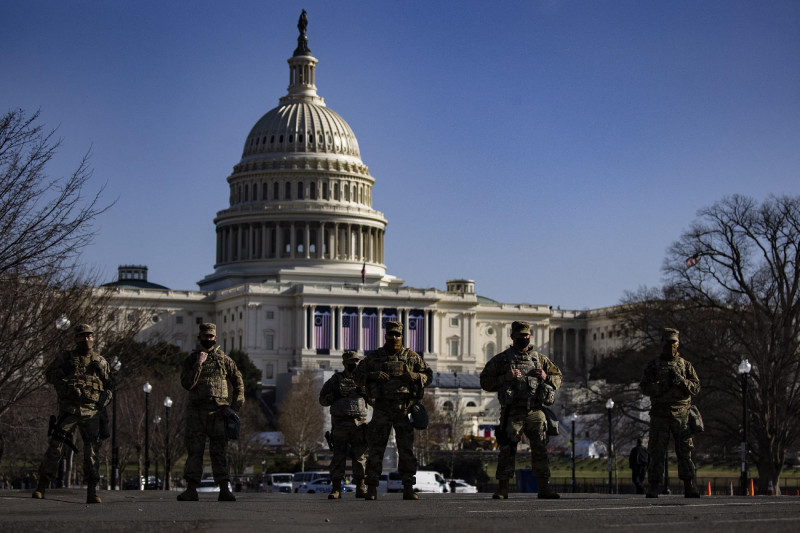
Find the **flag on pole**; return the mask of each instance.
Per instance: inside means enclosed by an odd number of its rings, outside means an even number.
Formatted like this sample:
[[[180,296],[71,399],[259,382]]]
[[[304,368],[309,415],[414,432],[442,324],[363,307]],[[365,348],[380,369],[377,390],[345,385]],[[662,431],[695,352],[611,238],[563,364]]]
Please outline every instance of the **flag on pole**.
[[[365,283],[366,270],[365,267],[365,261],[362,266],[361,273],[361,278],[362,284]]]
[[[688,269],[698,264],[699,260],[697,254],[695,254],[685,260],[685,263]]]

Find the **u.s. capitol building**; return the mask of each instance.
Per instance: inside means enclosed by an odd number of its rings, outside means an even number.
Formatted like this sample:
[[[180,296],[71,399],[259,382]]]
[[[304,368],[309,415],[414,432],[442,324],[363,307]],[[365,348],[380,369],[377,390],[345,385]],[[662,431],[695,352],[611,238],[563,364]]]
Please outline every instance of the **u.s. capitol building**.
[[[140,340],[166,340],[188,351],[194,347],[199,323],[216,322],[219,342],[225,351],[243,349],[262,373],[261,387],[272,398],[282,376],[297,368],[338,369],[345,349],[365,353],[383,343],[383,323],[389,319],[403,321],[405,345],[422,355],[435,372],[431,390],[439,405],[457,398],[466,414],[491,416],[489,404],[495,396],[478,390],[477,376],[487,360],[510,344],[510,322],[520,319],[532,323],[532,343],[561,367],[568,379],[584,380],[588,370],[617,344],[620,334],[605,310],[569,311],[538,304],[502,303],[478,295],[475,280],[449,279],[444,290],[406,287],[401,279],[389,274],[384,259],[385,216],[372,206],[372,189],[376,181],[361,158],[356,136],[345,120],[327,106],[316,90],[316,59],[312,56],[303,30],[290,60],[288,93],[279,100],[279,104],[257,120],[245,138],[242,156],[227,179],[230,188],[229,205],[215,217],[217,242],[214,271],[198,282],[198,291],[174,290],[149,282],[146,266],[120,266],[118,281],[107,284],[115,289],[114,304],[128,310],[146,310],[150,315]]]

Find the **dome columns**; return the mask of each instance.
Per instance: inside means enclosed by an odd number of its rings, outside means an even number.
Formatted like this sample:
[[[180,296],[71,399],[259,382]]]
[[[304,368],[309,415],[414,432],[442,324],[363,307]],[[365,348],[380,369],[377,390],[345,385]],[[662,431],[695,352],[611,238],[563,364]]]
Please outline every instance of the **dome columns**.
[[[384,230],[372,226],[352,223],[290,221],[292,222],[264,222],[231,224],[217,227],[217,264],[244,261],[278,259],[346,261],[355,261],[376,264],[383,264],[383,246]]]

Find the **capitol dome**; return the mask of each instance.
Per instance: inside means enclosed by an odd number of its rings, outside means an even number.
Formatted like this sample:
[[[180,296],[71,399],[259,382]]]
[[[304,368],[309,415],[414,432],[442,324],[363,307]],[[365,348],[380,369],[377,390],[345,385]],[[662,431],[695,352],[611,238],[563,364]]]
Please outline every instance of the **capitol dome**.
[[[219,212],[214,221],[217,233],[215,272],[198,283],[203,290],[217,290],[246,282],[255,283],[274,281],[400,285],[403,281],[387,274],[384,262],[384,237],[387,221],[381,212],[372,209],[372,187],[375,181],[362,161],[355,133],[342,117],[327,107],[316,86],[316,67],[318,60],[311,55],[305,30],[306,24],[304,14],[298,26],[300,30],[297,48],[289,59],[290,81],[287,94],[279,99],[279,105],[262,116],[251,129],[245,140],[241,159],[227,179],[230,191],[229,207]]]

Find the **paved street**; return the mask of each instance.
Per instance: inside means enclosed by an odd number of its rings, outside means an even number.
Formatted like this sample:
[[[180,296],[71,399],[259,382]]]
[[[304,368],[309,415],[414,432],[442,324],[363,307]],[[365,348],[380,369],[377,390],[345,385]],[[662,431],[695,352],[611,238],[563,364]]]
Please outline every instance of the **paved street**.
[[[176,493],[125,491],[100,493],[105,503],[91,506],[85,504],[83,490],[49,490],[46,500],[32,500],[29,491],[0,491],[0,532],[29,533],[40,531],[220,531],[275,531],[286,533],[361,531],[379,526],[381,533],[420,531],[447,533],[458,531],[485,533],[528,530],[538,525],[552,531],[672,531],[687,528],[704,533],[737,531],[794,532],[800,528],[800,498],[791,496],[746,498],[722,496],[688,500],[680,496],[663,496],[655,501],[640,496],[583,494],[565,495],[558,501],[537,500],[535,494],[513,494],[509,501],[495,501],[487,494],[426,494],[417,502],[404,502],[399,494],[383,494],[374,502],[357,501],[351,494],[339,501],[332,501],[321,495],[239,493],[237,503],[216,502],[216,494],[202,494],[200,503],[180,503],[174,500]]]

